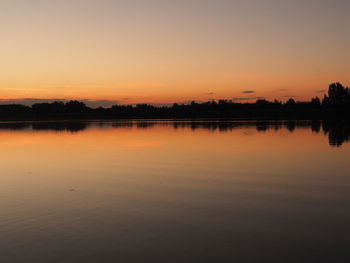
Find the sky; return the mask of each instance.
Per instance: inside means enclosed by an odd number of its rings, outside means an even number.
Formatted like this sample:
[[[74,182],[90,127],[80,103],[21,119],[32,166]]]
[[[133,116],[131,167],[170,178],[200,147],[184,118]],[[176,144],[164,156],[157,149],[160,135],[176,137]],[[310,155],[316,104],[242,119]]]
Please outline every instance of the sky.
[[[236,101],[253,101],[259,98],[285,100],[291,97],[301,101],[316,96],[322,96],[330,83],[339,82],[346,86],[350,86],[350,0],[186,0],[59,0],[0,0],[0,103],[17,102],[28,104],[39,101],[66,100],[73,99],[82,100],[93,106],[108,106],[114,104],[152,103],[157,104],[218,99],[232,99]]]

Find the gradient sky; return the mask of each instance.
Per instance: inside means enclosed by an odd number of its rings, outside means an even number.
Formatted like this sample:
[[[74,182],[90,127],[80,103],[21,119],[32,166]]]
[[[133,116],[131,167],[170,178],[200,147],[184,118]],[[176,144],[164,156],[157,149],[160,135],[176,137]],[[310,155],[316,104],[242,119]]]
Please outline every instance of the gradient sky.
[[[122,1],[102,0],[0,0],[0,7],[0,98],[3,102],[27,99],[83,99],[106,106],[110,101],[126,104],[143,102],[150,103],[184,102],[190,100],[205,100],[222,98],[243,101],[247,98],[285,99],[290,96],[300,100],[322,95],[330,83],[338,81],[347,86],[350,82],[350,0],[344,0],[188,0],[126,0]]]

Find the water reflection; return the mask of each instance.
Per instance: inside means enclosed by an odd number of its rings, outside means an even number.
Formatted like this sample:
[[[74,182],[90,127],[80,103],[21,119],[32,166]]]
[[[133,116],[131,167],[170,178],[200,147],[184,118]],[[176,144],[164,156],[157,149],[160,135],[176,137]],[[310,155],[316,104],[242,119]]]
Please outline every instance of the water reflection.
[[[323,122],[322,125],[323,130],[325,134],[328,134],[329,141],[329,145],[338,147],[345,143],[349,142],[350,136],[349,138],[350,132],[350,126],[345,124],[341,122],[333,122],[331,123],[327,122]]]
[[[32,131],[49,130],[59,132],[65,131],[73,133],[80,132],[93,127],[102,129],[107,128],[131,128],[135,127],[139,129],[146,129],[158,126],[164,126],[171,127],[175,129],[192,129],[190,130],[205,129],[211,131],[226,132],[249,127],[255,127],[257,132],[264,132],[274,130],[276,131],[284,129],[292,133],[297,129],[310,129],[315,133],[322,133],[328,137],[329,145],[333,147],[339,147],[350,141],[350,123],[346,121],[319,121],[315,120],[311,121],[293,121],[291,120],[285,121],[196,121],[150,120],[125,120],[123,121],[56,121],[34,122],[0,122],[0,130],[15,130]]]
[[[346,230],[350,219],[350,180],[349,145],[344,145],[348,140],[349,129],[345,122],[338,123],[312,121],[197,121],[126,120],[122,121],[32,122],[0,122],[0,162],[1,166],[0,203],[0,262],[46,262],[202,262],[333,262],[349,262],[350,237]],[[332,146],[344,146],[338,151],[328,146],[328,138]]]

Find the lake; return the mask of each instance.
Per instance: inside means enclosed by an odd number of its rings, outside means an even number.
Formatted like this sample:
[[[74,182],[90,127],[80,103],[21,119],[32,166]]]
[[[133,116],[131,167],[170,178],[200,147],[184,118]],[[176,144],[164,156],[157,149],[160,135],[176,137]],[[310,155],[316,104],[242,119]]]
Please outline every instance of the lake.
[[[126,121],[59,122],[0,122],[0,160],[1,168],[0,201],[0,262],[171,262],[350,262],[350,162],[349,126],[340,122],[298,121],[159,121]]]

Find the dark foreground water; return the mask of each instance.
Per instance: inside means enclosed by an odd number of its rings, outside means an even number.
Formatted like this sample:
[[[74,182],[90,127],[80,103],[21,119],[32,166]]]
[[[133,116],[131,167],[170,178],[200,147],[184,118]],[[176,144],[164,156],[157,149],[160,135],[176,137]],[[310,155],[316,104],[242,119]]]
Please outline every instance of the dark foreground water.
[[[0,262],[51,262],[250,262],[350,262],[350,160],[349,127],[341,123],[301,122],[158,122],[125,121],[121,122],[82,122],[0,123]]]

